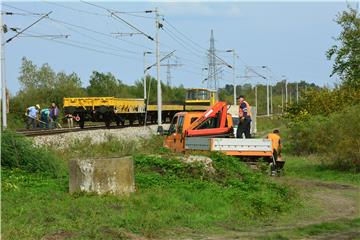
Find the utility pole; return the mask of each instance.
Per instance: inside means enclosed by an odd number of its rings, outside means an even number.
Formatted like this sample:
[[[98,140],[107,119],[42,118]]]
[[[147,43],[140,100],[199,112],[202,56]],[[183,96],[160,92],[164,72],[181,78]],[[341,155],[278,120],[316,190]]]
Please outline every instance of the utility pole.
[[[267,88],[266,86],[267,90],[267,102],[266,100],[267,104],[267,116],[270,116],[270,111],[269,106],[270,108],[269,95],[269,78],[267,78]]]
[[[156,19],[155,24],[156,22],[156,48],[157,76],[157,109],[158,115],[157,119],[158,125],[158,129],[162,124],[162,94],[161,89],[160,70],[160,59],[159,32],[160,25],[159,18],[158,8],[156,8],[155,11]]]
[[[286,78],[285,80],[285,107],[287,107],[288,103],[288,83]]]
[[[233,61],[232,65],[233,75],[233,89],[234,87],[233,93],[234,101],[233,101],[235,106],[236,104],[236,65],[235,67],[236,63],[236,55],[237,57],[235,50],[236,49],[232,49],[224,51],[227,52],[232,52],[233,54]]]
[[[273,106],[272,91],[272,85],[270,85],[270,113],[273,114]]]
[[[282,89],[282,112],[283,114],[284,104],[284,88],[282,87],[281,91]]]
[[[292,100],[292,92],[290,90],[289,95],[289,103],[291,106]]]
[[[270,99],[270,88],[269,84],[270,86],[271,71],[269,67],[268,66],[264,66],[262,67],[267,69],[269,74],[268,73],[267,80],[267,116],[270,116],[270,104],[271,106]]]
[[[39,22],[43,19],[49,16],[52,12],[53,11],[51,11],[41,17],[31,24],[15,34],[15,35],[5,41],[4,36],[4,30],[3,26],[4,24],[3,20],[3,16],[1,16],[1,21],[0,25],[1,29],[1,74],[2,94],[2,123],[3,129],[7,128],[7,108],[6,87],[6,79],[5,70],[5,44],[7,44],[30,28]]]
[[[255,104],[257,111],[258,109],[258,99],[257,94],[258,96],[257,86],[257,82],[255,85]]]
[[[233,86],[234,90],[233,94],[234,100],[234,104],[235,106],[237,102],[236,101],[236,75],[235,66],[236,54],[235,49],[232,50],[233,54],[233,67],[232,65],[233,69]]]
[[[147,90],[146,92],[147,86],[147,82],[146,80],[147,74],[146,58],[146,54],[152,54],[152,52],[146,51],[143,53],[144,61],[144,78],[143,82],[144,90],[144,100],[146,104],[147,94]]]
[[[1,101],[2,99],[2,125],[3,129],[7,128],[7,117],[6,90],[6,84],[5,65],[5,49],[4,30],[3,26],[4,24],[3,19],[3,15],[1,15],[1,21],[0,25],[1,29],[1,72],[2,96]]]
[[[299,95],[298,82],[296,84],[296,101],[298,104],[299,99]]]

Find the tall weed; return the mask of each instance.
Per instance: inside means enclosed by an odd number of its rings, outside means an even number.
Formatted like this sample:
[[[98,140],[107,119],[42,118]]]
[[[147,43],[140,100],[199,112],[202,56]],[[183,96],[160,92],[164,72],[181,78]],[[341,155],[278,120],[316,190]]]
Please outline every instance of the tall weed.
[[[31,140],[13,132],[14,131],[6,130],[1,133],[1,167],[12,169],[19,169],[23,170],[27,172],[36,172],[48,174],[54,176],[58,176],[63,168],[62,162],[56,153],[44,148],[34,146]]]
[[[341,170],[352,170],[358,172],[360,171],[360,105],[355,105],[338,112],[323,116],[320,115],[311,117],[305,121],[296,121],[289,124],[286,136],[288,144],[286,145],[289,151],[295,154],[319,154],[323,156],[322,161],[324,165]]]

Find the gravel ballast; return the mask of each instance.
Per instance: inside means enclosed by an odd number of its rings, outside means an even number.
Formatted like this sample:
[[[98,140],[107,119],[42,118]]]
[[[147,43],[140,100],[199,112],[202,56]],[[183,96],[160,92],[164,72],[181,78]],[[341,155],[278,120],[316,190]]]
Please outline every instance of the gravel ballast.
[[[84,128],[84,131],[76,132],[64,133],[53,135],[37,136],[33,138],[35,145],[40,146],[46,146],[53,147],[57,149],[62,149],[66,148],[75,143],[86,139],[90,139],[92,144],[97,144],[108,141],[110,139],[128,140],[145,139],[151,138],[152,136],[156,134],[157,129],[157,125],[152,125],[144,127],[129,127],[117,129],[109,129],[91,130],[87,131]],[[169,124],[163,124],[164,129],[168,129]]]

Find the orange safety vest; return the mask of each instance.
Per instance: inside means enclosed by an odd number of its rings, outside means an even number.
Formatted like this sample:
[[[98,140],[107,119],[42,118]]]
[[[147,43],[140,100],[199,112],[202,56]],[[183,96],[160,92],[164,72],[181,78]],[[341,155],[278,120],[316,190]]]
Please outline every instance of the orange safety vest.
[[[281,140],[280,136],[274,133],[271,133],[267,135],[267,138],[271,140],[272,142],[272,149],[277,151],[279,153],[281,149]]]
[[[252,118],[251,109],[251,108],[247,101],[243,100],[245,101],[242,102],[246,104],[247,112],[247,117],[248,115],[251,119]],[[239,117],[243,117],[243,111],[239,105]]]

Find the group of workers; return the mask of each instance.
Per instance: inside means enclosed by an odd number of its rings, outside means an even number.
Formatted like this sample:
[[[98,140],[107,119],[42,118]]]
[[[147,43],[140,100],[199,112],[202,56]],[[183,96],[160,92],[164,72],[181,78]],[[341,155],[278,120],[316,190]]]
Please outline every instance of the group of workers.
[[[250,106],[243,95],[237,97],[239,105],[239,124],[237,130],[236,137],[240,139],[243,135],[247,138],[251,138],[251,133],[250,133],[252,117],[251,112]],[[282,171],[285,161],[283,160],[281,155],[282,147],[280,135],[280,131],[276,128],[273,132],[267,135],[267,139],[270,139],[272,142],[273,156],[273,160],[270,164],[271,168],[271,175],[274,176],[278,173]]]
[[[26,124],[26,128],[30,130],[30,127],[34,129],[38,127],[43,128],[57,128],[59,125],[58,121],[59,115],[59,109],[54,101],[50,106],[51,107],[41,109],[40,105],[38,103],[37,105],[28,107],[25,113],[26,118],[27,117]]]

